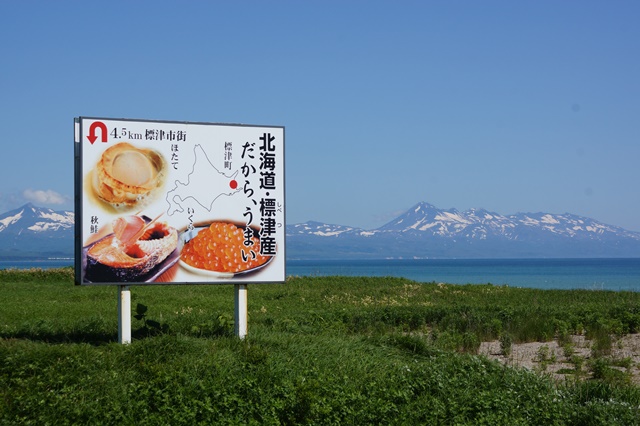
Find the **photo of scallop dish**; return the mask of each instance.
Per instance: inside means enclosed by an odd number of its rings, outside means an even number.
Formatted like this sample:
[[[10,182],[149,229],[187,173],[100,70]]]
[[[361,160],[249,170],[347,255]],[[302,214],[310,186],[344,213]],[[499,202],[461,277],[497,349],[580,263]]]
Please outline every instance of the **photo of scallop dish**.
[[[242,226],[229,222],[214,222],[207,225],[195,227],[182,233],[181,238],[184,244],[180,256],[180,265],[188,271],[207,276],[229,278],[239,274],[245,274],[257,271],[269,263],[273,256],[260,255],[260,241],[258,232],[255,228]]]
[[[95,168],[91,173],[89,186],[96,197],[117,211],[134,208],[138,209],[146,203],[151,201],[159,190],[163,186],[166,172],[166,162],[160,153],[151,149],[138,148],[126,142],[121,142],[106,149],[102,154]]]
[[[85,246],[83,250],[83,261],[86,262],[85,277],[90,282],[148,282],[153,281],[175,264],[178,259],[178,235],[177,230],[166,223],[158,220],[160,215],[153,220],[146,216],[131,215],[118,218],[111,225],[113,232]]]

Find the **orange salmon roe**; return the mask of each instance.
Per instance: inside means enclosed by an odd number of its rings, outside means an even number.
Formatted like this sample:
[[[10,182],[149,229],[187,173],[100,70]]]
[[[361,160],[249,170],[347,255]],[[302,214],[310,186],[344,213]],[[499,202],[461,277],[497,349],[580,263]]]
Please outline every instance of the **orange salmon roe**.
[[[194,267],[211,271],[236,273],[257,267],[265,263],[269,257],[260,254],[260,240],[251,236],[252,245],[244,246],[245,239],[244,230],[231,223],[215,222],[208,227],[202,230],[192,239],[185,244],[181,253],[181,260]]]

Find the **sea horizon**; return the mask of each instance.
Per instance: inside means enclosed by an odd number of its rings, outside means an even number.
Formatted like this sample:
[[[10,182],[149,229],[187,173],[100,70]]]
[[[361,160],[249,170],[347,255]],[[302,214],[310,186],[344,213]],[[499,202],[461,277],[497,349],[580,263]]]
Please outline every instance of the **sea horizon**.
[[[640,258],[513,258],[489,259],[323,259],[317,260],[289,259],[286,263],[286,277],[307,276],[350,276],[395,277],[406,278],[420,283],[467,284],[489,284],[500,286],[523,287],[545,289],[577,289],[627,291],[640,291]],[[35,268],[48,269],[74,266],[74,258],[51,258],[35,260],[0,260],[0,269],[28,269]]]
[[[423,283],[466,284],[486,284],[545,289],[580,289],[626,291],[640,291],[640,258],[504,258],[500,259],[423,259],[327,260],[291,260],[287,262],[287,276],[387,276],[400,277]]]

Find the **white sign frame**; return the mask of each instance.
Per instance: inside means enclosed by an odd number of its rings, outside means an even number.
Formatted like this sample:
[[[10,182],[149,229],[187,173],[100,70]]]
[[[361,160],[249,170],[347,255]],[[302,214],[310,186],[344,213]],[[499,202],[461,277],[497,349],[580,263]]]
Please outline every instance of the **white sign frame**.
[[[212,284],[283,283],[286,277],[285,234],[286,227],[285,204],[284,126],[272,126],[86,117],[74,118],[75,160],[75,271],[77,285]],[[156,263],[149,271],[137,273],[142,268],[126,259],[115,263],[105,252],[92,247],[98,241],[111,238],[110,245],[130,247],[134,239],[113,240],[118,223],[129,222],[162,229],[162,245],[173,247],[175,232],[178,240],[176,248],[163,260],[155,259]],[[213,270],[214,266],[194,267],[184,258],[185,248],[199,232],[214,239],[208,228],[211,223],[224,229],[239,229],[243,233],[241,242],[229,247],[228,260],[235,259],[237,270],[225,271]],[[244,263],[257,258],[258,265],[247,270]],[[145,259],[155,257],[155,251],[147,250],[140,255]]]

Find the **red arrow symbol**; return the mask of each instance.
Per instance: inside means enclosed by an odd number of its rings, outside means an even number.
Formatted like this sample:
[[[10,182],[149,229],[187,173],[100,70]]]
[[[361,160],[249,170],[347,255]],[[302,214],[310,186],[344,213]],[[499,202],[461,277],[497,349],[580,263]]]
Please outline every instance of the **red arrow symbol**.
[[[96,128],[100,128],[102,130],[101,135],[102,135],[101,140],[103,142],[107,142],[107,132],[108,134],[107,126],[103,123],[98,121],[91,123],[89,130],[89,134],[87,137],[92,145],[95,142],[97,138],[96,133]]]

